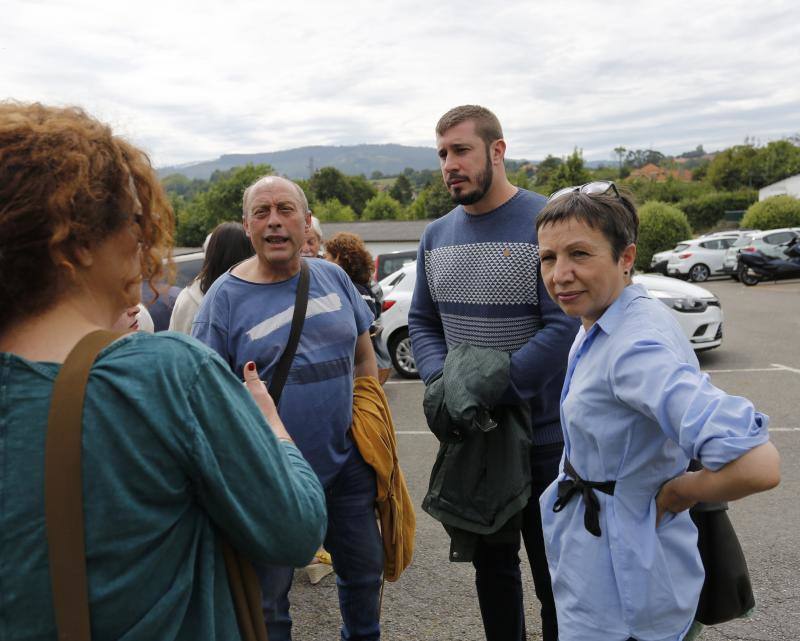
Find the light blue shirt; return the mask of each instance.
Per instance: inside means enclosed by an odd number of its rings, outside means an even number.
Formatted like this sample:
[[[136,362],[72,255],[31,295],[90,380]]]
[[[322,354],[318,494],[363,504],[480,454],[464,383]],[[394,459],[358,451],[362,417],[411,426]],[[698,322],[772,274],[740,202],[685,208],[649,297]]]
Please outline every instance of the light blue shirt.
[[[595,491],[600,507],[601,537],[592,536],[584,527],[584,503],[578,492],[559,514],[553,512],[558,482],[567,478],[563,470],[540,498],[546,549],[553,586],[561,641],[624,641],[633,636],[639,641],[677,641],[683,638],[692,622],[705,575],[697,548],[697,532],[688,512],[666,515],[657,529],[655,496],[663,483],[685,471],[691,458],[698,458],[706,467],[714,471],[768,440],[768,417],[756,411],[747,399],[728,395],[711,384],[707,374],[701,373],[695,354],[668,308],[650,296],[642,286],[630,285],[587,332],[581,327],[571,350],[561,400],[561,422],[564,431],[565,453],[579,476],[586,481],[617,481],[613,496]]]

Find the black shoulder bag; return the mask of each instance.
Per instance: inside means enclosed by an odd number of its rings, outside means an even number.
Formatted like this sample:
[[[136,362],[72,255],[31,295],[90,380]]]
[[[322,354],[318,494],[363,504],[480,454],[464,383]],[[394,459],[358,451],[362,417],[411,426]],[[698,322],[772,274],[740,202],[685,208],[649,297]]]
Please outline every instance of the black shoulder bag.
[[[699,503],[690,510],[690,515],[698,529],[698,545],[705,572],[705,578],[696,613],[695,619],[707,626],[719,624],[743,616],[755,606],[755,602],[745,557],[732,524],[727,514],[727,503]],[[697,460],[692,460],[689,467],[690,472],[702,469],[702,465]]]
[[[279,361],[271,380],[268,391],[274,402],[277,406],[289,373],[290,368],[298,345],[304,322],[307,309],[309,292],[309,269],[305,260],[301,258],[301,267],[289,339],[286,347]]]

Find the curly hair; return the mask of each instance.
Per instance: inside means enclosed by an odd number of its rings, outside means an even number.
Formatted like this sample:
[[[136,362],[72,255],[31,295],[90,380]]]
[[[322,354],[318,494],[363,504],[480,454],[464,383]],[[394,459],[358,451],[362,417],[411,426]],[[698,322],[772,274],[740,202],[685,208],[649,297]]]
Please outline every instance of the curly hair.
[[[141,267],[143,280],[157,279],[163,272],[162,261],[170,259],[174,224],[173,211],[146,154],[121,138],[114,136],[110,128],[76,107],[62,108],[6,101],[0,103],[0,275],[0,332],[13,322],[43,312],[55,303],[70,283],[79,248],[94,246],[132,222],[138,223],[142,240]]]
[[[325,244],[325,251],[332,256],[335,262],[340,265],[355,283],[362,285],[368,285],[373,269],[373,260],[360,237],[354,233],[340,232],[332,236]]]

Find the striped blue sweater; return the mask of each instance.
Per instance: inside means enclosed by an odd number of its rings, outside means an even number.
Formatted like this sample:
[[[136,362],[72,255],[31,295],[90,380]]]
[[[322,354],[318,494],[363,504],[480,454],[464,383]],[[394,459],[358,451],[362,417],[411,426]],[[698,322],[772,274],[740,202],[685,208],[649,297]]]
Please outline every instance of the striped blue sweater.
[[[470,215],[460,206],[428,225],[422,237],[418,254],[417,279],[409,317],[409,327],[416,363],[422,377],[427,383],[442,370],[447,351],[463,342],[511,353],[511,386],[506,395],[508,402],[529,402],[532,410],[534,444],[541,445],[562,441],[559,417],[559,403],[569,349],[577,331],[578,321],[565,316],[546,293],[539,272],[538,241],[534,221],[545,200],[542,196],[520,189],[516,195],[495,210],[482,215]]]

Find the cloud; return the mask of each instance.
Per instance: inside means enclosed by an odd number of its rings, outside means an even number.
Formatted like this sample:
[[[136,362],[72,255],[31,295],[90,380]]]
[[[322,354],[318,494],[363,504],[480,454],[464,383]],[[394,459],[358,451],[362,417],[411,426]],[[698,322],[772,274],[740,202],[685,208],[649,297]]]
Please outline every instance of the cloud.
[[[306,145],[372,143],[434,144],[433,126],[440,115],[455,104],[478,103],[491,107],[503,121],[511,157],[541,158],[548,153],[563,155],[579,145],[587,158],[611,158],[613,146],[650,147],[673,154],[703,144],[708,150],[741,142],[746,135],[768,140],[797,132],[800,94],[795,75],[800,63],[795,31],[800,11],[792,0],[732,1],[720,3],[579,0],[572,2],[508,0],[481,3],[404,1],[366,5],[347,0],[334,3],[319,0],[276,6],[252,0],[173,2],[102,3],[97,0],[12,0],[6,3],[0,31],[0,84],[7,98],[81,105],[148,150],[159,165],[214,158],[225,153],[271,151]]]

